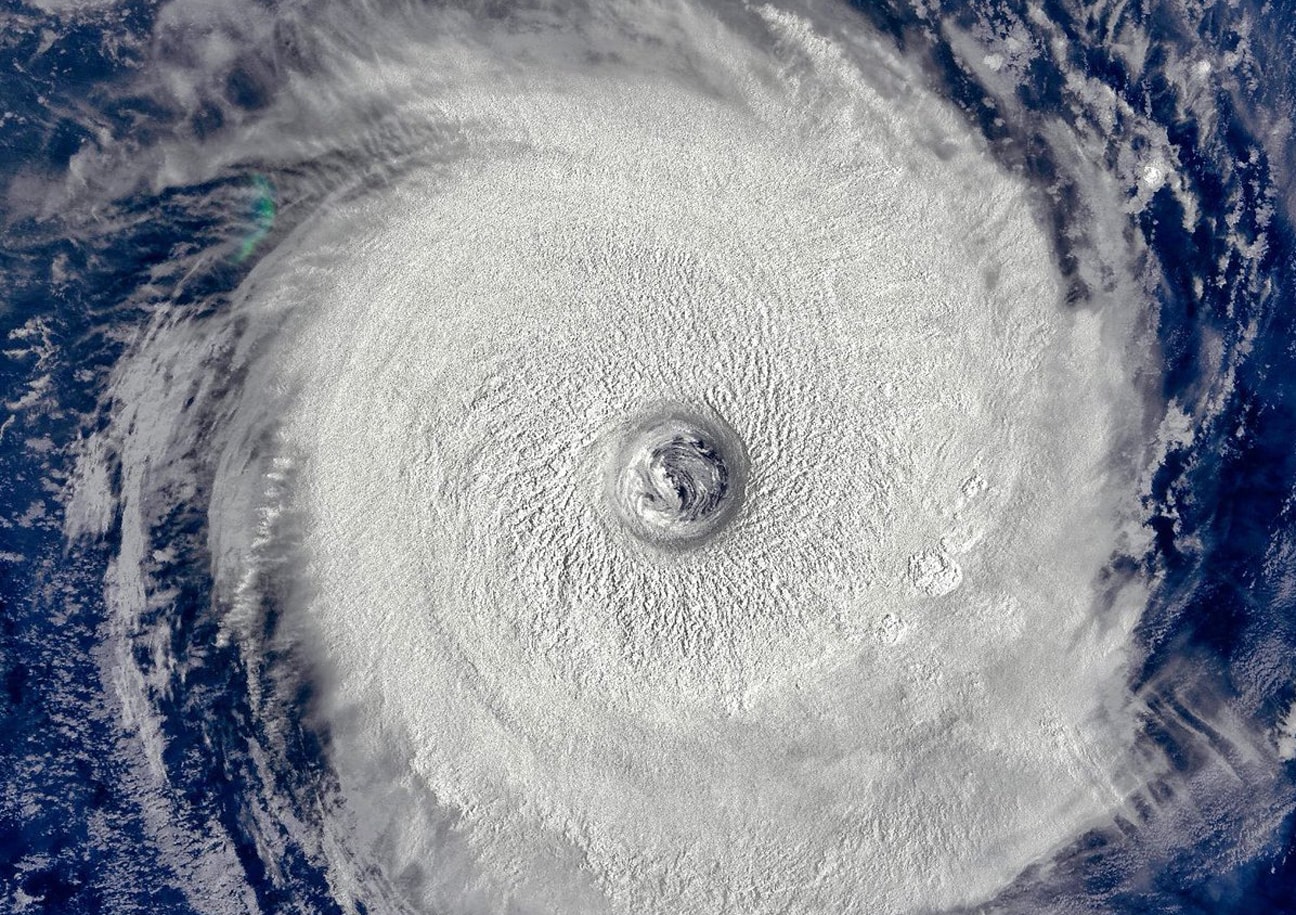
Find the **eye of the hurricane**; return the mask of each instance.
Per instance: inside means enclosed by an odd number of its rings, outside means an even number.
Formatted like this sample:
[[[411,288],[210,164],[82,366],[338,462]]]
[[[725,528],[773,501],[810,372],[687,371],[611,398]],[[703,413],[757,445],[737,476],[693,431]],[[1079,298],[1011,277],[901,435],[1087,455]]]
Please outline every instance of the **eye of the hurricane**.
[[[704,439],[695,435],[678,435],[652,450],[646,474],[640,469],[642,510],[645,515],[659,516],[663,524],[687,523],[697,521],[710,515],[722,504],[728,481],[728,470],[720,454]]]
[[[660,411],[630,428],[616,453],[612,470],[610,496],[617,515],[631,533],[643,540],[659,545],[696,546],[708,538],[733,517],[741,502],[744,460],[735,434],[718,421],[674,411]]]

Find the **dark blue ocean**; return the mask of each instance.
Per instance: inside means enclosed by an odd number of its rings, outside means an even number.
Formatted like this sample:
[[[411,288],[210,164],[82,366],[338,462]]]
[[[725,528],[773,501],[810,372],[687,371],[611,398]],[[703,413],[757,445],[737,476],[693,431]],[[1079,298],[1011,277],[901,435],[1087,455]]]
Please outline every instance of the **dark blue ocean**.
[[[281,116],[284,96],[307,97],[323,58],[354,39],[356,59],[380,67],[383,43],[366,44],[365,22],[421,16],[422,5],[251,4],[218,16],[192,3],[74,2],[4,3],[0,28],[0,391],[0,710],[0,912],[394,912],[408,876],[382,873],[382,852],[357,852],[359,883],[339,890],[330,821],[347,803],[332,761],[343,735],[316,708],[315,667],[279,631],[292,607],[272,565],[256,582],[265,595],[253,637],[230,637],[209,524],[221,432],[251,374],[230,345],[193,353],[208,379],[199,385],[178,363],[157,376],[178,399],[216,403],[151,493],[133,489],[130,463],[152,459],[112,431],[130,404],[120,367],[161,328],[234,310],[256,266],[310,225],[322,202],[384,186],[409,163],[381,162],[391,122],[357,117],[352,150],[274,143],[304,128]],[[1156,365],[1135,379],[1151,413],[1176,403],[1186,425],[1167,441],[1139,494],[1146,549],[1113,555],[1103,574],[1148,583],[1122,688],[1141,702],[1133,755],[1164,761],[1116,813],[1050,848],[994,893],[959,912],[1296,913],[1296,237],[1295,233],[1296,10],[1286,3],[1134,3],[818,3],[813,14],[875,34],[918,69],[1002,167],[1030,188],[1069,308],[1081,309],[1098,291],[1084,251],[1111,245],[1130,251],[1144,285]],[[1150,177],[1120,236],[1095,239],[1085,174],[1131,175],[1149,125],[1174,155],[1172,182]],[[969,59],[968,41],[1007,36],[1033,51],[1018,60],[1009,96]],[[146,591],[129,618],[117,606],[140,499],[148,508]],[[550,10],[542,28],[576,32],[589,11]],[[104,497],[91,510],[75,501],[92,463]],[[461,20],[506,21],[507,8],[466,3]],[[1108,123],[1076,100],[1100,88],[1111,100]],[[1188,79],[1196,60],[1212,62],[1209,77]],[[525,79],[525,56],[508,78]]]

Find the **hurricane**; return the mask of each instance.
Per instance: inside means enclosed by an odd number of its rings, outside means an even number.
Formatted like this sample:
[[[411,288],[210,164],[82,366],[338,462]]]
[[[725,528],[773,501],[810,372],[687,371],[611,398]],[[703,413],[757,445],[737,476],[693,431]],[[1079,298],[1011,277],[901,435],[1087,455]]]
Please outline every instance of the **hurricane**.
[[[3,909],[16,912],[341,913],[1239,913],[1296,911],[1296,580],[1292,138],[1295,35],[1283,8],[1252,3],[622,2],[31,0],[2,13],[0,328],[5,335],[0,660],[4,660]]]

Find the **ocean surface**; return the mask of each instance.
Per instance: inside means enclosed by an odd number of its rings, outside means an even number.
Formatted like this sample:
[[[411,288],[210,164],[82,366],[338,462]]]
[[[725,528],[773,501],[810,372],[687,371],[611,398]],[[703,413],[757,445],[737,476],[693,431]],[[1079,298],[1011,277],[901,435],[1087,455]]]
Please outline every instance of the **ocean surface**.
[[[1296,913],[1296,185],[1296,7],[1268,2],[527,3],[39,0],[0,7],[0,673],[0,911],[77,913],[702,912]]]

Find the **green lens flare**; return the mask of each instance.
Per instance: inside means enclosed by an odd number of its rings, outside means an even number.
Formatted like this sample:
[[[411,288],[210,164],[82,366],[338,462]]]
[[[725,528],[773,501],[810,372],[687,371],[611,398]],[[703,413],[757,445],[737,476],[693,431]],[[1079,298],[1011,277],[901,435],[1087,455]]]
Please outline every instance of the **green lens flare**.
[[[258,174],[253,177],[253,186],[257,194],[253,204],[252,213],[253,231],[242,241],[234,260],[239,263],[245,261],[268,234],[274,222],[277,210],[273,187],[268,179],[263,175]]]

